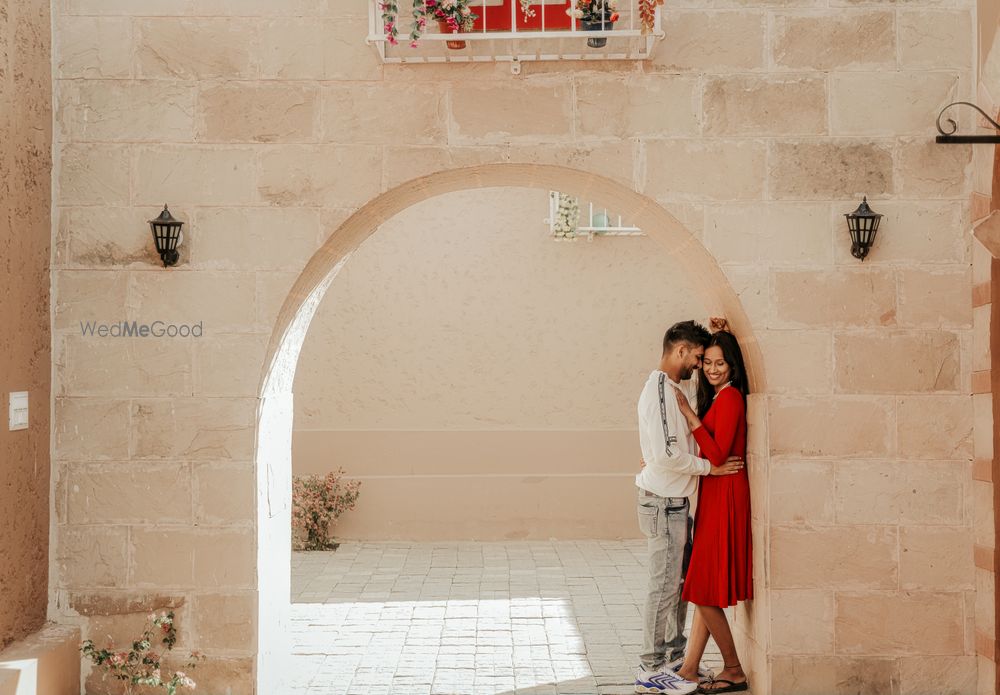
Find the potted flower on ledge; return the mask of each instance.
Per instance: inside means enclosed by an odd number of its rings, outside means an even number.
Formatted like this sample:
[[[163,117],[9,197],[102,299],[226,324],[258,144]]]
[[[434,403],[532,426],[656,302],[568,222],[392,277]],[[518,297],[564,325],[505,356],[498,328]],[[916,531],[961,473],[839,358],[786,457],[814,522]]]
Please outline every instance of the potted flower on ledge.
[[[409,37],[411,47],[416,48],[419,44],[419,40],[424,33],[429,19],[438,21],[442,33],[460,33],[473,31],[474,22],[479,18],[472,10],[470,6],[474,0],[414,0],[411,14],[412,18]],[[391,45],[397,45],[399,32],[399,8],[397,0],[380,0],[379,4],[386,41]],[[450,40],[445,43],[452,49],[464,49],[467,42]]]
[[[620,18],[617,9],[617,0],[575,0],[574,6],[570,7],[567,12],[570,16],[579,20],[583,31],[593,31],[612,30],[614,23]],[[594,48],[600,48],[606,46],[608,37],[594,37],[587,40],[587,46]]]
[[[427,13],[438,22],[441,33],[464,33],[472,31],[474,22],[478,17],[471,9],[470,4],[473,0],[426,0],[425,5]],[[450,40],[445,42],[449,49],[464,49],[467,45],[465,41],[455,40]]]

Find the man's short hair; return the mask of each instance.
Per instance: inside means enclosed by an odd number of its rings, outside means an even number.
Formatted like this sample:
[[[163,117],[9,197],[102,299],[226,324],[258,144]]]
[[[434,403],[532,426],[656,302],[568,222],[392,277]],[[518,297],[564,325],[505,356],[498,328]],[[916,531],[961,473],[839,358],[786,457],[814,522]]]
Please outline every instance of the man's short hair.
[[[665,354],[672,350],[679,343],[687,343],[693,346],[697,346],[706,347],[710,341],[711,335],[707,329],[696,321],[691,320],[676,323],[667,330],[664,336],[663,343],[663,353]]]

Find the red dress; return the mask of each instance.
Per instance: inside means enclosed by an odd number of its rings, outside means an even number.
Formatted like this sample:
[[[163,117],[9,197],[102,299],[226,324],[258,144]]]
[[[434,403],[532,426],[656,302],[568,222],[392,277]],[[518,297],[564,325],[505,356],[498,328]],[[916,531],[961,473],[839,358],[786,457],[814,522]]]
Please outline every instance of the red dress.
[[[739,601],[753,598],[751,520],[749,481],[746,466],[737,474],[722,476],[705,476],[701,479],[697,506],[692,552],[683,590],[683,599],[699,605],[725,607],[734,605]],[[742,394],[735,388],[727,387],[719,391],[701,426],[692,433],[700,447],[702,457],[707,458],[713,466],[723,465],[730,456],[745,457],[747,437],[746,408]]]

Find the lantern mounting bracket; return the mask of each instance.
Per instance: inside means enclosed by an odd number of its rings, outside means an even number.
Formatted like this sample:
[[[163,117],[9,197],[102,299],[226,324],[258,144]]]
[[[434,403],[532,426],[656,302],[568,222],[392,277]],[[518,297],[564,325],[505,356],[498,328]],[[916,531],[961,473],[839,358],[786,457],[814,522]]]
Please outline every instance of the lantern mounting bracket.
[[[978,106],[970,102],[959,101],[946,105],[939,114],[936,124],[939,135],[935,138],[938,144],[1000,144],[1000,124],[995,121]],[[942,119],[946,111],[954,106],[969,106],[980,114],[998,132],[994,135],[967,135],[957,134],[958,124],[953,118],[949,117],[945,119],[948,125],[946,129],[942,124]]]

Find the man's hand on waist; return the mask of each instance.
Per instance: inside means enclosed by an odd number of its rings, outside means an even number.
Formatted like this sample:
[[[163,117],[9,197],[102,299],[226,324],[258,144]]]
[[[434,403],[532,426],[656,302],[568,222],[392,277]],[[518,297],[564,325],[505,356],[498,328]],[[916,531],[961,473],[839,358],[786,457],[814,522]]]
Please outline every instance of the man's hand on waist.
[[[745,463],[741,457],[730,457],[726,462],[720,466],[711,466],[709,473],[709,475],[715,476],[730,475],[735,474],[744,468]]]

